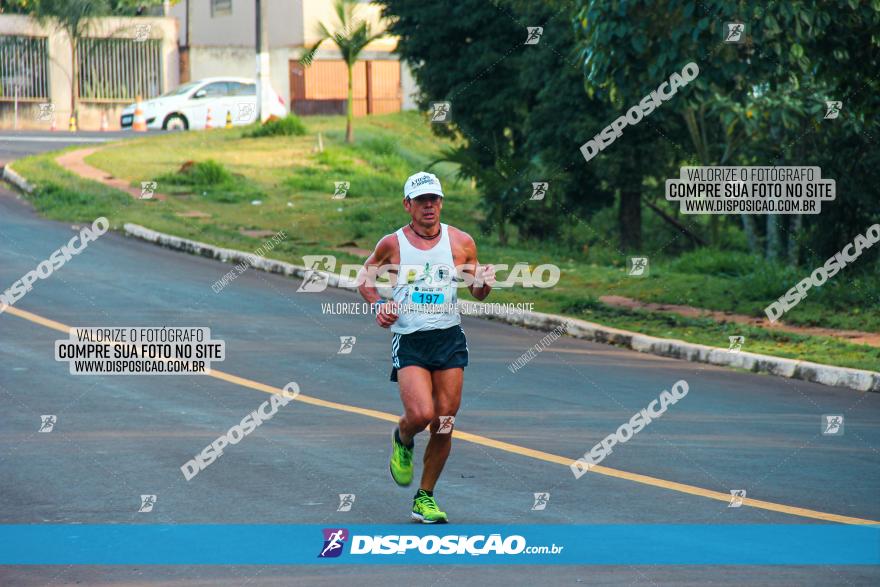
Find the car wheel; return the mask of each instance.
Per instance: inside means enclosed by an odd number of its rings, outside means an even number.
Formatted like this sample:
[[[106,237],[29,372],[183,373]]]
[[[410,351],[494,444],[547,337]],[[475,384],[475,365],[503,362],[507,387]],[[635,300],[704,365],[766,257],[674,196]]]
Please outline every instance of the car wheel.
[[[188,130],[188,122],[184,116],[177,114],[167,116],[163,124],[163,130],[173,131]]]

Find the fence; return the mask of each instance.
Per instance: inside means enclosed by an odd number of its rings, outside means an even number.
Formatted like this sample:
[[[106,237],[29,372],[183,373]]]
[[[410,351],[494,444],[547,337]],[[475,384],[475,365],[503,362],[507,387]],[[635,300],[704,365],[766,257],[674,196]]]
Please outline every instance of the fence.
[[[79,70],[79,94],[81,100],[93,102],[132,102],[138,95],[148,99],[162,94],[162,49],[160,40],[146,39],[82,38],[77,47],[77,62]]]
[[[0,35],[0,101],[12,101],[16,99],[16,88],[18,100],[39,101],[48,101],[49,92],[47,37],[41,37],[10,35]]]

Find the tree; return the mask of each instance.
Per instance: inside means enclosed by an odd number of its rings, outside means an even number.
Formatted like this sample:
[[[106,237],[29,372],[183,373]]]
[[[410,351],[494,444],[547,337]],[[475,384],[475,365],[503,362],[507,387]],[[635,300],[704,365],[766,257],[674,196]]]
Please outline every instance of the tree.
[[[577,0],[581,8],[576,24],[583,31],[584,65],[591,83],[605,90],[611,102],[631,103],[689,61],[696,61],[701,73],[682,93],[651,116],[673,140],[691,142],[700,165],[816,165],[820,159],[829,162],[822,174],[847,181],[853,191],[831,205],[822,206],[822,228],[815,216],[804,221],[826,243],[839,241],[878,214],[876,196],[870,193],[877,171],[865,163],[877,157],[871,137],[876,136],[880,80],[872,73],[880,69],[880,3],[852,0],[758,3],[723,0],[614,3],[598,0]],[[824,101],[844,98],[850,115],[838,122],[823,121]],[[724,43],[724,24],[740,20],[747,25],[742,43]],[[776,237],[779,218],[768,221],[768,254],[781,256]],[[789,259],[801,236],[788,231]],[[746,233],[757,231],[753,217],[742,216]],[[854,155],[842,165],[841,146]],[[818,255],[834,253],[834,246],[826,245]],[[800,221],[794,218],[790,228],[798,230]],[[829,231],[828,218],[834,218],[834,229]],[[670,113],[680,116],[678,125]]]
[[[523,121],[527,113],[526,103],[517,83],[520,74],[512,48],[523,44],[526,31],[501,13],[497,7],[484,0],[459,0],[453,3],[425,2],[418,0],[385,0],[383,14],[390,19],[389,33],[399,36],[397,51],[409,65],[421,91],[419,106],[426,110],[430,101],[447,101],[451,103],[452,122],[448,124],[432,124],[432,130],[439,136],[458,139],[459,145],[447,158],[460,164],[460,169],[475,180],[483,196],[481,202],[485,216],[483,230],[496,229],[501,242],[506,242],[508,217],[513,206],[529,199],[520,195],[526,180],[520,177],[525,162],[519,150],[523,142]]]
[[[550,183],[548,195],[543,202],[532,202],[520,207],[512,217],[524,237],[549,239],[568,229],[568,245],[579,250],[592,235],[592,230],[583,230],[591,215],[613,202],[614,187],[603,181],[603,168],[585,162],[579,150],[586,137],[596,133],[612,114],[606,103],[587,94],[584,90],[584,79],[572,22],[576,7],[571,0],[552,0],[537,3],[530,0],[510,0],[504,5],[520,23],[541,26],[543,30],[538,44],[523,46],[515,64],[518,71],[517,87],[523,103],[519,107],[527,113],[523,121],[522,146],[523,157],[529,161],[528,176],[533,179],[546,180]]]
[[[511,237],[510,225],[516,227],[520,240],[557,238],[567,231],[584,239],[582,221],[610,201],[610,191],[600,184],[598,167],[585,165],[577,140],[589,131],[596,132],[607,113],[603,103],[586,96],[571,23],[574,7],[571,0],[532,2],[525,0],[459,0],[453,3],[435,3],[412,0],[382,0],[385,16],[392,20],[388,30],[399,38],[397,51],[410,66],[421,91],[419,106],[425,109],[431,101],[451,101],[452,123],[431,125],[437,135],[457,139],[457,147],[445,154],[445,159],[459,164],[460,174],[474,179],[480,192],[484,231],[494,230],[502,244]],[[531,200],[534,182],[550,182],[544,200]],[[529,35],[526,25],[544,28],[538,43],[524,44]]]
[[[354,0],[334,0],[334,10],[339,21],[339,27],[333,32],[323,23],[319,23],[318,28],[319,40],[300,58],[300,63],[304,66],[310,66],[320,46],[326,41],[332,41],[338,48],[347,67],[348,80],[346,138],[346,142],[354,143],[353,118],[353,69],[358,60],[361,53],[368,44],[384,36],[384,33],[373,33],[370,25],[366,20],[358,19],[355,14],[358,3]]]
[[[0,14],[25,14],[29,12],[29,0],[0,0]]]
[[[95,17],[108,15],[111,11],[111,6],[109,0],[36,0],[30,10],[30,15],[42,24],[49,23],[54,24],[57,28],[66,32],[70,40],[72,65],[70,78],[71,90],[71,115],[73,119],[77,120],[77,114],[79,94],[77,49],[79,40],[84,37],[92,25]]]
[[[72,68],[70,74],[71,115],[76,121],[77,117],[79,96],[79,77],[77,52],[80,39],[86,36],[97,17],[112,15],[137,15],[146,7],[161,4],[163,0],[4,0],[4,5],[0,6],[0,13],[4,8],[10,12],[20,12],[28,14],[42,25],[50,24],[66,32],[70,40]]]

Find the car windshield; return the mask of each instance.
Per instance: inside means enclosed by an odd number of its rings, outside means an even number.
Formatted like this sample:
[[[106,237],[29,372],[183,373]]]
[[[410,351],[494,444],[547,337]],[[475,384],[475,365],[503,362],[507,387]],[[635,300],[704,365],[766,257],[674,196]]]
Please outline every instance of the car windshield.
[[[174,89],[162,95],[161,97],[165,97],[181,95],[186,93],[192,90],[201,84],[198,82],[189,82]]]

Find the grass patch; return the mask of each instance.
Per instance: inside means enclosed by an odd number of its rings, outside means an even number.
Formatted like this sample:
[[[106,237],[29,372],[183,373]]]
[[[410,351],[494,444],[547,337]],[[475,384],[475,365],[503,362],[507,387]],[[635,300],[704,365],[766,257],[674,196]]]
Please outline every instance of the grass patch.
[[[570,302],[560,309],[561,313],[594,322],[659,337],[673,338],[716,347],[727,347],[729,336],[740,335],[745,337],[744,351],[794,359],[804,359],[816,362],[860,369],[875,370],[880,363],[880,349],[847,343],[836,339],[769,330],[744,324],[722,323],[706,318],[685,317],[673,314],[611,307],[591,298]]]
[[[109,218],[112,224],[131,208],[134,202],[128,194],[88,180],[84,180],[68,172],[57,164],[54,160],[58,153],[33,156],[15,162],[15,169],[29,179],[36,189],[27,197],[42,215],[50,219],[74,222],[91,222],[101,216]]]

